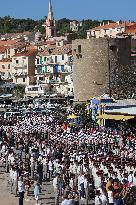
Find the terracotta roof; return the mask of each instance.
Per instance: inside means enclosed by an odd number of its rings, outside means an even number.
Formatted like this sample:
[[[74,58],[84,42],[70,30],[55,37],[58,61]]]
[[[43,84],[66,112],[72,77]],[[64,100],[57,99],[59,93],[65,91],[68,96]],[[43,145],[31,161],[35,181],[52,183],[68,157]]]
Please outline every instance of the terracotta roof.
[[[56,47],[53,51],[53,55],[57,55],[55,54],[59,55],[66,54],[70,54],[71,53],[72,55],[72,45],[71,44],[67,44],[67,45],[60,47]]]
[[[12,37],[13,38],[17,38],[18,40],[25,36],[28,36],[32,34],[34,32],[25,31],[27,32],[19,33],[9,33],[0,35],[1,38],[11,39],[12,41]],[[14,40],[15,40],[16,39],[14,39]]]
[[[99,26],[92,29],[90,30],[94,30],[107,29],[114,28],[123,27],[128,26],[126,27],[134,25],[134,23],[128,22],[117,22],[115,23],[111,23]]]
[[[67,45],[60,47],[56,47],[56,46],[53,48],[49,46],[48,46],[47,50],[43,51],[44,52],[39,52],[38,55],[46,56],[57,55],[68,54],[72,54],[72,45],[71,44],[67,44]]]
[[[48,45],[56,45],[56,41],[51,41],[47,40],[46,43]]]
[[[36,50],[36,47],[33,45],[29,45],[25,47],[27,48],[25,49],[30,50]]]
[[[26,46],[26,43],[24,42],[19,42],[15,43],[15,44],[10,46],[10,48],[22,48]]]
[[[0,54],[5,53],[7,48],[6,46],[0,46]]]
[[[44,41],[39,41],[41,42],[36,42],[35,45],[38,46],[46,45],[48,44]]]
[[[130,34],[136,34],[136,23],[128,27],[127,28],[125,32],[125,33]]]
[[[18,41],[16,40],[0,40],[0,46],[8,46],[16,44]]]
[[[42,52],[38,52],[37,56],[50,56],[51,54],[52,53],[48,53],[50,52],[46,50]]]
[[[1,60],[0,61],[1,62],[12,62],[12,59],[10,58],[5,58]]]
[[[27,32],[19,33],[17,34],[20,35],[20,34],[23,35],[29,35],[33,33],[34,32],[25,31]]]
[[[31,50],[29,50],[25,52],[15,54],[13,57],[26,56],[28,56],[26,57],[32,56],[36,54],[37,50],[33,49]]]
[[[27,44],[23,41],[13,40],[0,40],[0,48],[2,46],[6,46],[8,48],[19,48],[27,46],[25,45]]]

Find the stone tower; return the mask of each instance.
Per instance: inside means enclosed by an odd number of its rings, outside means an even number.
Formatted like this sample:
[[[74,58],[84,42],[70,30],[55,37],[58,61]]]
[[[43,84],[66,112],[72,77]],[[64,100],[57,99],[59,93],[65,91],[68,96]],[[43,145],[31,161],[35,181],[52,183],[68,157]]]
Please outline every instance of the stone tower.
[[[56,23],[53,16],[53,12],[51,0],[49,0],[49,5],[48,14],[44,27],[45,25],[46,31],[46,39],[48,39],[52,37],[55,37],[56,35]]]
[[[98,97],[104,94],[108,94],[114,97],[117,95],[121,95],[121,92],[125,93],[132,89],[132,85],[126,80],[130,81],[131,77],[131,68],[129,67],[130,63],[131,51],[131,40],[128,36],[128,38],[101,38],[95,39],[97,38],[87,39],[77,39],[72,42],[72,47],[74,60],[73,71],[74,95],[75,101],[84,101],[88,100],[92,97]]]

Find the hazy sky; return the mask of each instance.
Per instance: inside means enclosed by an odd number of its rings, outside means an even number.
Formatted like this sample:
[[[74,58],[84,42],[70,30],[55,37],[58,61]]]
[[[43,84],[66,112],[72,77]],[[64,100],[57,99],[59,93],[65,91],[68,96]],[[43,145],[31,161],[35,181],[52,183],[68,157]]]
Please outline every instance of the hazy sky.
[[[135,20],[136,22],[136,0],[52,0],[54,15],[56,19],[64,18],[64,17],[72,19],[96,19],[100,20],[104,19],[123,20]],[[48,0],[0,0],[0,15],[1,17],[7,15],[9,15],[16,18],[29,18],[38,19],[42,18],[47,15],[48,7]]]

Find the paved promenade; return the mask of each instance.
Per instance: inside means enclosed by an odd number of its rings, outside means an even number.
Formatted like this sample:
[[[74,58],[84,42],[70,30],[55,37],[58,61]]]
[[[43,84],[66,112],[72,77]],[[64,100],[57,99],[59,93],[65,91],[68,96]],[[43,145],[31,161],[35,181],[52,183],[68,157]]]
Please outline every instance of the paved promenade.
[[[16,197],[12,194],[10,192],[10,184],[8,183],[9,179],[9,174],[8,174],[4,172],[4,169],[1,165],[0,168],[0,205],[18,205],[18,197]],[[40,196],[40,205],[45,204],[54,205],[54,201],[53,190],[52,184],[49,182],[45,182],[47,183],[43,183],[42,190],[42,192]],[[29,201],[25,201],[24,199],[24,205],[35,205],[35,202],[33,194],[33,186],[32,186],[29,197]]]
[[[18,200],[19,201],[18,197],[15,197],[12,193],[11,195],[10,191],[9,174],[5,173],[5,169],[1,165],[0,163],[0,205],[17,205],[19,204]],[[41,192],[40,197],[39,204],[42,205],[55,205],[54,200],[55,202],[53,189],[52,182],[45,182],[47,183],[43,183],[42,188],[42,194]],[[34,199],[33,190],[33,186],[31,186],[31,188],[29,196],[29,201],[25,201],[24,199],[24,205],[34,205],[36,204]],[[94,204],[94,201],[90,201],[89,204],[92,205]],[[62,199],[60,197],[60,204]]]

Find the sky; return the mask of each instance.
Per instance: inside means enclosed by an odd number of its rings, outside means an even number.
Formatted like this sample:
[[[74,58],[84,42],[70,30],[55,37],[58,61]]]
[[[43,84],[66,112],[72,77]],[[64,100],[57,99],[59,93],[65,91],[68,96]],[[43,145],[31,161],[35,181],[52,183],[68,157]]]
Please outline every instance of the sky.
[[[53,10],[54,12],[54,16],[56,20],[58,19],[65,18],[81,20],[84,19],[111,20],[132,20],[136,21],[136,0],[52,0]],[[1,17],[9,15],[15,18],[24,18],[41,19],[45,16],[47,16],[48,8],[48,0],[0,0],[0,15]]]

